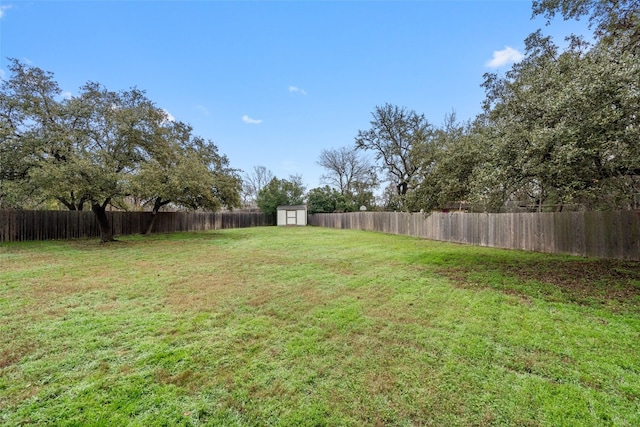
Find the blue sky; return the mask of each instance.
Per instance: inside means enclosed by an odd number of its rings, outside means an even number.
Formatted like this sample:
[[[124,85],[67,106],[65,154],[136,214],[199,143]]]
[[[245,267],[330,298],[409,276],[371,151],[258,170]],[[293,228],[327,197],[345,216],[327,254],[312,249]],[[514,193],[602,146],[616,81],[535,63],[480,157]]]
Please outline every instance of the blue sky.
[[[74,95],[86,81],[96,81],[115,91],[135,87],[145,90],[149,98],[177,119],[192,124],[195,134],[214,141],[234,167],[250,172],[254,166],[263,165],[281,179],[300,173],[308,189],[321,185],[320,177],[325,171],[316,163],[322,150],[353,145],[358,130],[368,129],[375,106],[390,103],[423,113],[432,124],[441,125],[446,114],[455,111],[459,119],[471,119],[479,112],[484,93],[480,86],[485,72],[505,72],[524,50],[524,39],[539,27],[559,41],[570,32],[587,34],[585,23],[555,21],[547,28],[544,19],[531,20],[531,1],[142,1],[54,1],[0,0],[0,77],[7,75],[7,58],[15,58],[53,73],[63,90]]]

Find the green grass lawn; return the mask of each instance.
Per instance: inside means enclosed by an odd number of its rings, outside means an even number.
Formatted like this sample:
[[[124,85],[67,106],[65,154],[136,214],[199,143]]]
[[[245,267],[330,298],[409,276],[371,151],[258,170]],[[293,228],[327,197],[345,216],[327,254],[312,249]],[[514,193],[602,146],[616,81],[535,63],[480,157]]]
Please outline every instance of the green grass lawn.
[[[90,240],[0,244],[0,425],[179,425],[482,426],[640,426],[640,263],[607,261],[471,247],[368,232],[325,229],[268,227],[196,233],[125,237],[106,246]]]

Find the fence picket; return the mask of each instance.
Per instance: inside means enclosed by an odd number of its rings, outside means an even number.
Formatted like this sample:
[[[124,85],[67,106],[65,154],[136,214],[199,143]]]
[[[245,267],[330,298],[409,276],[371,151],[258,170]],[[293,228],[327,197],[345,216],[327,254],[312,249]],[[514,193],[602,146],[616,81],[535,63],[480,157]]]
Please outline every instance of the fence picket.
[[[22,241],[29,240],[45,240],[99,237],[100,233],[93,211],[34,211],[0,210],[0,242]],[[256,226],[275,226],[275,217],[259,212],[159,212],[157,216],[152,233],[163,233],[181,231],[201,231],[225,228],[242,228]],[[145,231],[150,214],[146,212],[107,212],[115,236],[134,234],[139,234]]]
[[[509,249],[520,249],[551,253],[564,253],[582,256],[605,258],[614,258],[640,261],[640,211],[621,211],[615,212],[513,213],[432,213],[428,215],[413,213],[385,212],[368,212],[309,215],[308,224],[316,226],[370,230],[392,234],[402,234],[430,239]]]

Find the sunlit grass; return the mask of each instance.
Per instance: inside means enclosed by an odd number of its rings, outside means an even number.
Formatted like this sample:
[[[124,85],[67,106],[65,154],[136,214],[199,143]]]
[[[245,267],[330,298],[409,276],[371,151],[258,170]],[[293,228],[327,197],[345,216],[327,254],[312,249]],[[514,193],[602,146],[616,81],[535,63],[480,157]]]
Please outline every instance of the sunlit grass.
[[[577,426],[640,425],[640,269],[637,263],[603,261],[462,246],[366,232],[323,229],[271,227],[124,238],[107,246],[91,241],[12,243],[0,247],[0,424],[79,425],[515,425]]]

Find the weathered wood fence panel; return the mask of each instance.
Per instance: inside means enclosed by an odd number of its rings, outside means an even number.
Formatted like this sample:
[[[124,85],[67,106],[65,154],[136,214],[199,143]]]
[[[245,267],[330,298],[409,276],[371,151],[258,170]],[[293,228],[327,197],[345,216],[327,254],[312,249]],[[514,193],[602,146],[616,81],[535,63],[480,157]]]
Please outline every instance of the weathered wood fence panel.
[[[0,212],[0,242],[35,240],[59,240],[77,238],[88,238],[99,237],[100,233],[94,214],[90,211],[32,211],[6,210]],[[275,226],[275,217],[259,212],[224,212],[212,213],[190,212],[161,212],[157,214],[151,233],[164,233],[182,231],[199,231],[229,228],[240,228],[260,226]],[[149,212],[106,212],[116,236],[124,235],[139,234],[145,231],[151,217]]]
[[[427,216],[419,213],[377,212],[359,212],[336,214],[321,214],[309,215],[308,223],[312,225],[336,228],[350,228],[413,236],[422,238],[483,246],[553,253],[563,253],[590,257],[640,260],[640,211],[622,211],[618,212],[518,213],[433,213]]]

